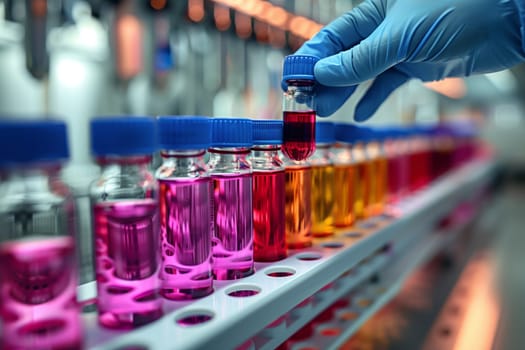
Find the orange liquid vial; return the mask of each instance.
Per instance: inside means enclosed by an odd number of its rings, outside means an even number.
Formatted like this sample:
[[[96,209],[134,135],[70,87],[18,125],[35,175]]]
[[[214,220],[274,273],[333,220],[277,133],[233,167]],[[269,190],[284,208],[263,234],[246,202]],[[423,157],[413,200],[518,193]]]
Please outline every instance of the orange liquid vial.
[[[294,249],[306,248],[312,245],[311,224],[311,196],[312,174],[311,168],[304,162],[296,162],[296,165],[287,165],[285,173],[285,227],[287,244],[289,248]]]

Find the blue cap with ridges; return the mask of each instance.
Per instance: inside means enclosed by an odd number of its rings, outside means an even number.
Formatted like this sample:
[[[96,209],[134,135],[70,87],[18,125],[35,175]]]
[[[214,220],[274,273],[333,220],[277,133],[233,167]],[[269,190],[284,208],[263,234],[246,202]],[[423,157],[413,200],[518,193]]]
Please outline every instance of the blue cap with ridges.
[[[210,118],[199,116],[160,116],[158,119],[159,143],[161,149],[168,150],[189,150],[206,149],[210,147],[211,143],[211,125]]]
[[[336,141],[341,142],[350,143],[361,142],[366,141],[366,136],[367,138],[366,132],[363,127],[357,126],[353,124],[343,123],[337,123],[335,127],[336,129]]]
[[[252,120],[253,132],[253,145],[281,145],[283,138],[283,122],[276,120]]]
[[[133,116],[120,116],[116,117],[97,117],[91,121],[91,143],[92,153],[96,156],[126,156],[149,155],[155,152],[158,146],[157,139],[156,121],[153,117]]]
[[[58,162],[62,162],[69,159],[69,152],[66,126],[64,122],[56,120],[35,120],[5,119],[0,121],[0,166],[5,167],[35,163]]]
[[[335,134],[335,124],[332,122],[318,122],[320,121],[316,122],[316,143],[322,144],[323,143],[328,144],[335,143],[336,139]]]
[[[211,118],[212,130],[212,142],[211,147],[250,147],[253,145],[252,128],[252,120],[241,118]]]
[[[286,56],[283,64],[283,81],[292,80],[315,80],[314,75],[314,68],[315,64],[319,61],[318,57],[310,55],[290,55]]]

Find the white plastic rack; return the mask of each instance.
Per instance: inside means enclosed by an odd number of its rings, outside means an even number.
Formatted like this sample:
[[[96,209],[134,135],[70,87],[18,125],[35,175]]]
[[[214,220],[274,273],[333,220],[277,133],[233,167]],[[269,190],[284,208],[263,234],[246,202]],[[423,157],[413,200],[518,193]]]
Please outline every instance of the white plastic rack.
[[[351,298],[352,303],[334,311],[356,316],[338,318],[336,337],[312,337],[317,348],[336,349],[372,315],[396,294],[408,274],[453,239],[454,235],[429,234],[440,220],[456,207],[484,189],[494,176],[495,166],[491,160],[478,160],[451,172],[421,191],[388,210],[385,215],[357,223],[355,227],[337,233],[332,238],[316,239],[312,248],[291,251],[288,258],[272,264],[256,263],[256,274],[238,281],[216,282],[214,294],[191,302],[165,301],[165,315],[161,320],[132,331],[116,331],[104,329],[98,326],[95,312],[84,313],[86,348],[97,349],[273,349],[286,340],[336,301]],[[81,301],[95,300],[95,286],[92,282],[79,287],[79,297]],[[298,342],[292,345],[292,349],[306,348],[307,343]],[[373,275],[375,283],[369,282]],[[360,299],[367,302],[355,302]]]

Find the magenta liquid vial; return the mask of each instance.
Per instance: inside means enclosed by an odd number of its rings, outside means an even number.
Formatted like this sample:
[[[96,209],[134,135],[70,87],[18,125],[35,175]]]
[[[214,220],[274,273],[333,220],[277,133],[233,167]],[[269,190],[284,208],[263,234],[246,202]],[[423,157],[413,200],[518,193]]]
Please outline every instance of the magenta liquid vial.
[[[47,120],[27,121],[3,120],[0,124],[0,349],[82,349],[82,330],[76,298],[78,276],[75,242],[75,212],[73,199],[67,187],[59,178],[61,166],[69,157],[67,142],[66,126],[63,122]]]
[[[273,120],[253,120],[253,143],[251,160],[253,171],[253,221],[254,243],[254,260],[262,262],[270,262],[284,259],[287,255],[285,224],[285,169],[283,160],[279,157],[280,146],[282,142],[282,122]]]
[[[289,159],[297,161],[305,160],[313,154],[315,150],[315,128],[316,122],[314,65],[319,60],[316,56],[302,55],[290,55],[285,58],[283,68],[283,77],[282,82],[286,89],[283,99],[283,138],[282,151]]]
[[[157,149],[155,119],[146,117],[101,117],[91,121],[91,139],[92,151],[102,171],[100,178],[92,184],[90,191],[94,221],[94,255],[98,298],[97,302],[99,323],[104,327],[120,329],[130,329],[149,323],[161,317],[162,313],[162,300],[158,294],[158,240],[159,234],[157,188],[155,179],[149,168],[153,153]]]
[[[160,238],[161,267],[159,274],[162,296],[168,299],[177,300],[193,299],[208,295],[213,292],[213,281],[211,261],[211,242],[213,231],[212,183],[204,158],[206,152],[211,142],[211,126],[209,118],[199,117],[175,117],[167,116],[158,118],[161,153],[163,162],[156,172],[156,176],[159,182]]]
[[[252,121],[247,119],[233,118],[213,118],[211,122],[212,128],[212,145],[209,150],[210,154],[209,166],[213,182],[213,204],[214,236],[212,240],[213,264],[213,270],[214,278],[218,280],[230,280],[242,278],[253,274],[253,229],[252,206],[252,171],[249,157],[252,144]]]

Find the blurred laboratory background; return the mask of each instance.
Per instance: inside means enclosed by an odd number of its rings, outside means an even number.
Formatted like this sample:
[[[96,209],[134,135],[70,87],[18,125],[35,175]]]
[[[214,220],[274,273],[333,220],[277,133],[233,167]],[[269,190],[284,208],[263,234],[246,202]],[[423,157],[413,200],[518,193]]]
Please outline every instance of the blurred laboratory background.
[[[357,5],[361,1],[349,0],[0,0],[0,118],[59,118],[67,122],[72,158],[64,169],[63,178],[72,187],[80,215],[80,252],[82,260],[81,283],[92,280],[91,220],[89,205],[88,187],[100,171],[91,158],[88,132],[89,122],[94,116],[117,115],[181,115],[234,116],[258,119],[281,119],[281,81],[283,60],[334,18]],[[518,324],[523,324],[525,277],[522,267],[525,262],[525,223],[523,213],[525,205],[525,66],[521,65],[509,70],[496,73],[424,84],[418,81],[411,81],[394,92],[366,125],[388,125],[433,124],[451,121],[468,121],[478,128],[480,136],[492,146],[498,164],[497,193],[489,211],[497,224],[489,232],[490,250],[496,257],[503,315],[491,345],[510,349],[512,344],[522,344]],[[404,290],[383,312],[397,315],[403,312],[392,310],[418,291],[433,295],[422,303],[433,305],[409,307],[403,316],[378,316],[383,328],[393,328],[392,334],[378,336],[373,325],[364,327],[360,345],[344,345],[350,348],[386,348],[419,348],[426,338],[428,348],[449,348],[429,345],[430,333],[463,267],[452,251],[435,262],[403,299]],[[328,120],[353,122],[353,107],[367,87],[364,83],[347,103]],[[428,282],[433,274],[442,276],[441,280]],[[400,319],[405,326],[391,326]],[[431,284],[421,288],[422,280]],[[366,341],[375,335],[380,340]]]

